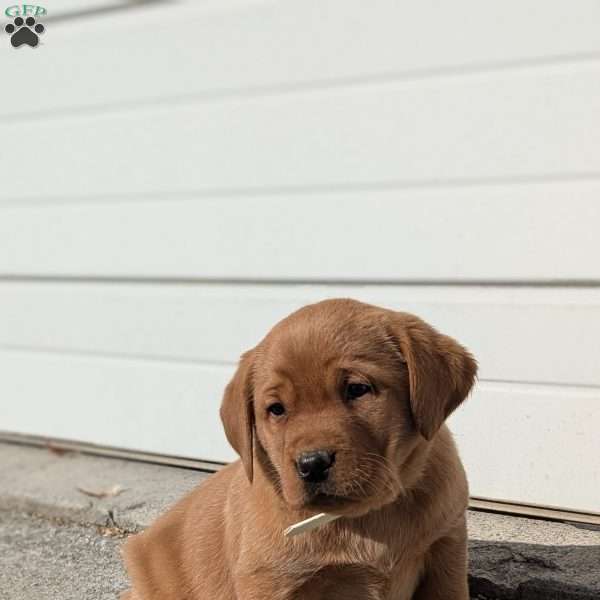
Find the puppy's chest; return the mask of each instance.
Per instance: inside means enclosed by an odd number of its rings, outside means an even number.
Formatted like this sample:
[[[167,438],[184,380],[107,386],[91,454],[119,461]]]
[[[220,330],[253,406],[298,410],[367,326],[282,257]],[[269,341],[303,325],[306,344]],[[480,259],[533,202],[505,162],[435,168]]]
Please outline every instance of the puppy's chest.
[[[317,600],[351,600],[355,598],[365,600],[410,600],[419,581],[423,567],[423,561],[419,558],[411,557],[401,545],[384,543],[358,535],[342,535],[334,539],[329,539],[327,544],[305,548],[297,566],[303,565],[298,572],[300,585],[292,596],[294,600],[306,599]]]

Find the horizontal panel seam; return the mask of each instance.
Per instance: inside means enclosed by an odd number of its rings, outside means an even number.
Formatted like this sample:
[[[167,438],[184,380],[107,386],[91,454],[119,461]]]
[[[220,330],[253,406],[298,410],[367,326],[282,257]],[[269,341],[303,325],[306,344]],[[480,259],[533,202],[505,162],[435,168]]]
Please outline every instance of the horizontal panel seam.
[[[98,359],[127,362],[129,361],[155,363],[161,363],[165,365],[174,365],[194,367],[206,367],[231,370],[237,365],[235,361],[180,358],[169,356],[102,352],[98,351],[80,350],[30,346],[9,344],[0,345],[0,351],[8,354],[45,355],[55,358]],[[544,388],[557,388],[596,391],[600,390],[600,384],[581,384],[574,382],[558,382],[534,381],[487,378],[478,379],[478,384],[485,384],[517,386]]]
[[[361,182],[334,182],[319,184],[308,184],[264,186],[231,188],[216,188],[179,191],[173,190],[166,190],[143,192],[76,195],[57,195],[9,197],[0,198],[0,211],[4,209],[8,210],[67,206],[76,208],[96,206],[106,207],[131,202],[155,204],[167,202],[229,198],[245,198],[252,199],[269,198],[281,196],[283,201],[289,196],[330,195],[376,193],[406,190],[448,189],[528,186],[537,186],[554,183],[576,183],[587,182],[596,183],[600,181],[600,171],[560,173],[535,173],[516,175],[428,179]]]
[[[339,279],[317,278],[310,279],[296,278],[254,278],[228,277],[224,278],[212,277],[162,277],[103,275],[79,275],[61,274],[55,275],[33,274],[9,274],[0,272],[0,283],[42,283],[65,284],[148,285],[167,286],[176,285],[189,286],[212,285],[249,285],[258,287],[273,286],[287,287],[300,286],[333,286],[348,287],[353,286],[376,287],[435,287],[439,286],[485,288],[495,287],[504,288],[571,288],[593,289],[600,288],[600,279],[559,279],[458,279],[367,279],[363,278],[349,279]]]
[[[479,64],[469,64],[431,67],[404,71],[324,79],[316,79],[286,84],[282,83],[224,88],[192,94],[176,96],[166,96],[83,106],[66,106],[56,109],[7,113],[0,116],[0,123],[15,124],[21,122],[29,123],[34,120],[51,120],[55,118],[65,118],[74,119],[88,116],[113,114],[137,111],[143,108],[175,107],[189,105],[246,100],[293,95],[306,95],[346,89],[366,89],[370,86],[377,86],[409,83],[428,82],[435,79],[450,79],[463,78],[499,73],[560,66],[570,66],[597,62],[600,58],[600,52],[589,52],[557,55],[533,58],[502,61],[491,61]]]

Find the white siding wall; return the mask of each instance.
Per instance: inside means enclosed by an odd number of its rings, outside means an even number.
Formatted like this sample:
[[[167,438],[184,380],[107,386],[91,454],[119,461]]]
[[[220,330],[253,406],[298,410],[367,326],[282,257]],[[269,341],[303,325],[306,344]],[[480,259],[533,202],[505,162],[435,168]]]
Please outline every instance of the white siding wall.
[[[600,392],[600,3],[582,0],[575,5],[556,0],[420,2],[341,0],[290,2],[218,1],[138,4],[96,3],[105,13],[75,2],[52,2],[42,47],[0,51],[4,82],[0,118],[0,428],[222,461],[232,458],[220,429],[217,412],[222,390],[241,351],[255,344],[272,324],[299,305],[326,297],[348,296],[417,313],[469,346],[479,358],[482,373],[476,393],[452,420],[476,495],[599,512]]]

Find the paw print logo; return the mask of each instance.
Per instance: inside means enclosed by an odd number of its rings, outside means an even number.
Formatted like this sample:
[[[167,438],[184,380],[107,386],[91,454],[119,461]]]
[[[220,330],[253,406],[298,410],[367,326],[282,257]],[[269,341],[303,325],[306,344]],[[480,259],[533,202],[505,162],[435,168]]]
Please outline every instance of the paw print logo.
[[[10,35],[10,39],[12,46],[16,48],[24,44],[34,47],[38,45],[39,41],[39,34],[41,34],[45,31],[45,27],[41,23],[37,23],[33,17],[29,16],[25,20],[19,16],[14,19],[13,23],[10,23],[5,26],[6,33]]]

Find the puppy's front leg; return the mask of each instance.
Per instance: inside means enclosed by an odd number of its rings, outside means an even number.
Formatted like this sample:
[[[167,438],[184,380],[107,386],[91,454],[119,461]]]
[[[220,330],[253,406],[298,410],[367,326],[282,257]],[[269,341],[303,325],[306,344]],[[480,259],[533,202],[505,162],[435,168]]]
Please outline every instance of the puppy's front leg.
[[[264,570],[259,573],[248,573],[236,575],[234,584],[236,600],[290,600],[292,596],[284,582],[281,581],[281,576],[277,577],[276,574]]]
[[[286,576],[279,573],[262,570],[258,573],[241,575],[236,577],[235,584],[236,600],[320,600],[338,598],[346,600],[353,600],[357,598],[365,600],[366,596],[359,591],[358,596],[338,588],[345,588],[339,581],[334,587],[337,593],[332,593],[331,583],[318,577],[314,578],[308,575]]]
[[[458,526],[447,535],[437,541],[432,545],[427,554],[424,577],[414,595],[412,600],[469,600],[467,561],[467,537],[466,520],[463,518]]]

